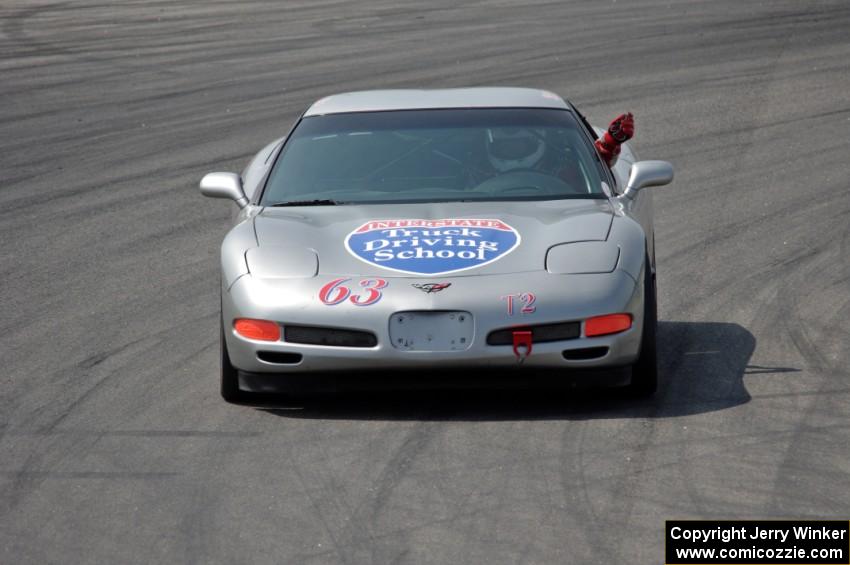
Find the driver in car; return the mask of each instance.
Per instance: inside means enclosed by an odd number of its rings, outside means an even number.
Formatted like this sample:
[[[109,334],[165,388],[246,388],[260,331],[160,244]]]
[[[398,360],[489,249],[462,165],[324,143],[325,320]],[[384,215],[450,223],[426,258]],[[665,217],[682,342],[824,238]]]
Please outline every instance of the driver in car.
[[[537,170],[550,172],[572,186],[583,186],[583,180],[577,166],[565,155],[547,155],[545,132],[529,128],[495,128],[487,130],[485,142],[488,161],[495,171],[499,173],[521,170]],[[619,116],[612,121],[603,136],[595,141],[595,147],[601,159],[610,167],[614,165],[621,150],[621,144],[634,136],[634,118],[631,112]]]

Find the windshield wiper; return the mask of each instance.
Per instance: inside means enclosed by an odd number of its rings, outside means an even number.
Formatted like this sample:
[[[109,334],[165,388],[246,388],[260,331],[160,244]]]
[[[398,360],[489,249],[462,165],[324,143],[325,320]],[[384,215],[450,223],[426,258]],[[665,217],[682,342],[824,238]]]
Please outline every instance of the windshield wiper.
[[[313,200],[292,201],[286,202],[280,202],[267,205],[267,206],[272,207],[303,206],[331,206],[343,204],[345,203],[339,201],[328,199],[315,199]]]

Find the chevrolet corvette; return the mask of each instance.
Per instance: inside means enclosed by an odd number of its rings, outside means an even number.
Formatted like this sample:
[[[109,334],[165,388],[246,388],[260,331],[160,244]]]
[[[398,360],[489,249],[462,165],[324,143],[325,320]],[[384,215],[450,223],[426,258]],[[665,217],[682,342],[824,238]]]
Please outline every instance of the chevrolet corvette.
[[[283,381],[289,376],[328,372],[356,380],[358,372],[410,369],[487,368],[524,372],[631,367],[627,390],[636,395],[651,395],[657,387],[655,250],[651,186],[670,183],[674,174],[669,162],[638,160],[627,142],[611,166],[600,157],[593,144],[603,130],[592,127],[571,103],[548,91],[520,88],[468,88],[464,89],[367,91],[332,95],[313,103],[286,135],[264,147],[242,173],[209,173],[199,183],[202,194],[235,202],[232,227],[221,245],[221,393],[226,401],[239,402],[256,389],[253,383]]]

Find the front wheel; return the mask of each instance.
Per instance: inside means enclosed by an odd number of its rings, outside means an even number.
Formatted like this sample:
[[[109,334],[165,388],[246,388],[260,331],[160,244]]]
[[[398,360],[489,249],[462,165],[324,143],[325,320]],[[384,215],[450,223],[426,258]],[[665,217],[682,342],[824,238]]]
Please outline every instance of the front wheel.
[[[657,389],[657,345],[656,341],[657,329],[657,310],[655,278],[651,271],[651,266],[648,256],[645,263],[644,290],[644,316],[640,355],[632,367],[631,383],[627,387],[628,394],[637,397],[646,397],[655,393]]]

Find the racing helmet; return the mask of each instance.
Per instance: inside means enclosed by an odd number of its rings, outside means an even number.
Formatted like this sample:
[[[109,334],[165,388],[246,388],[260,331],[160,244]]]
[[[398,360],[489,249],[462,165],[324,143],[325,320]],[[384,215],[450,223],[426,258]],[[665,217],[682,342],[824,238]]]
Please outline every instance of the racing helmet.
[[[493,168],[501,172],[509,171],[514,169],[531,168],[535,166],[544,155],[545,147],[543,133],[529,128],[491,128],[487,129],[485,141],[487,156]]]

